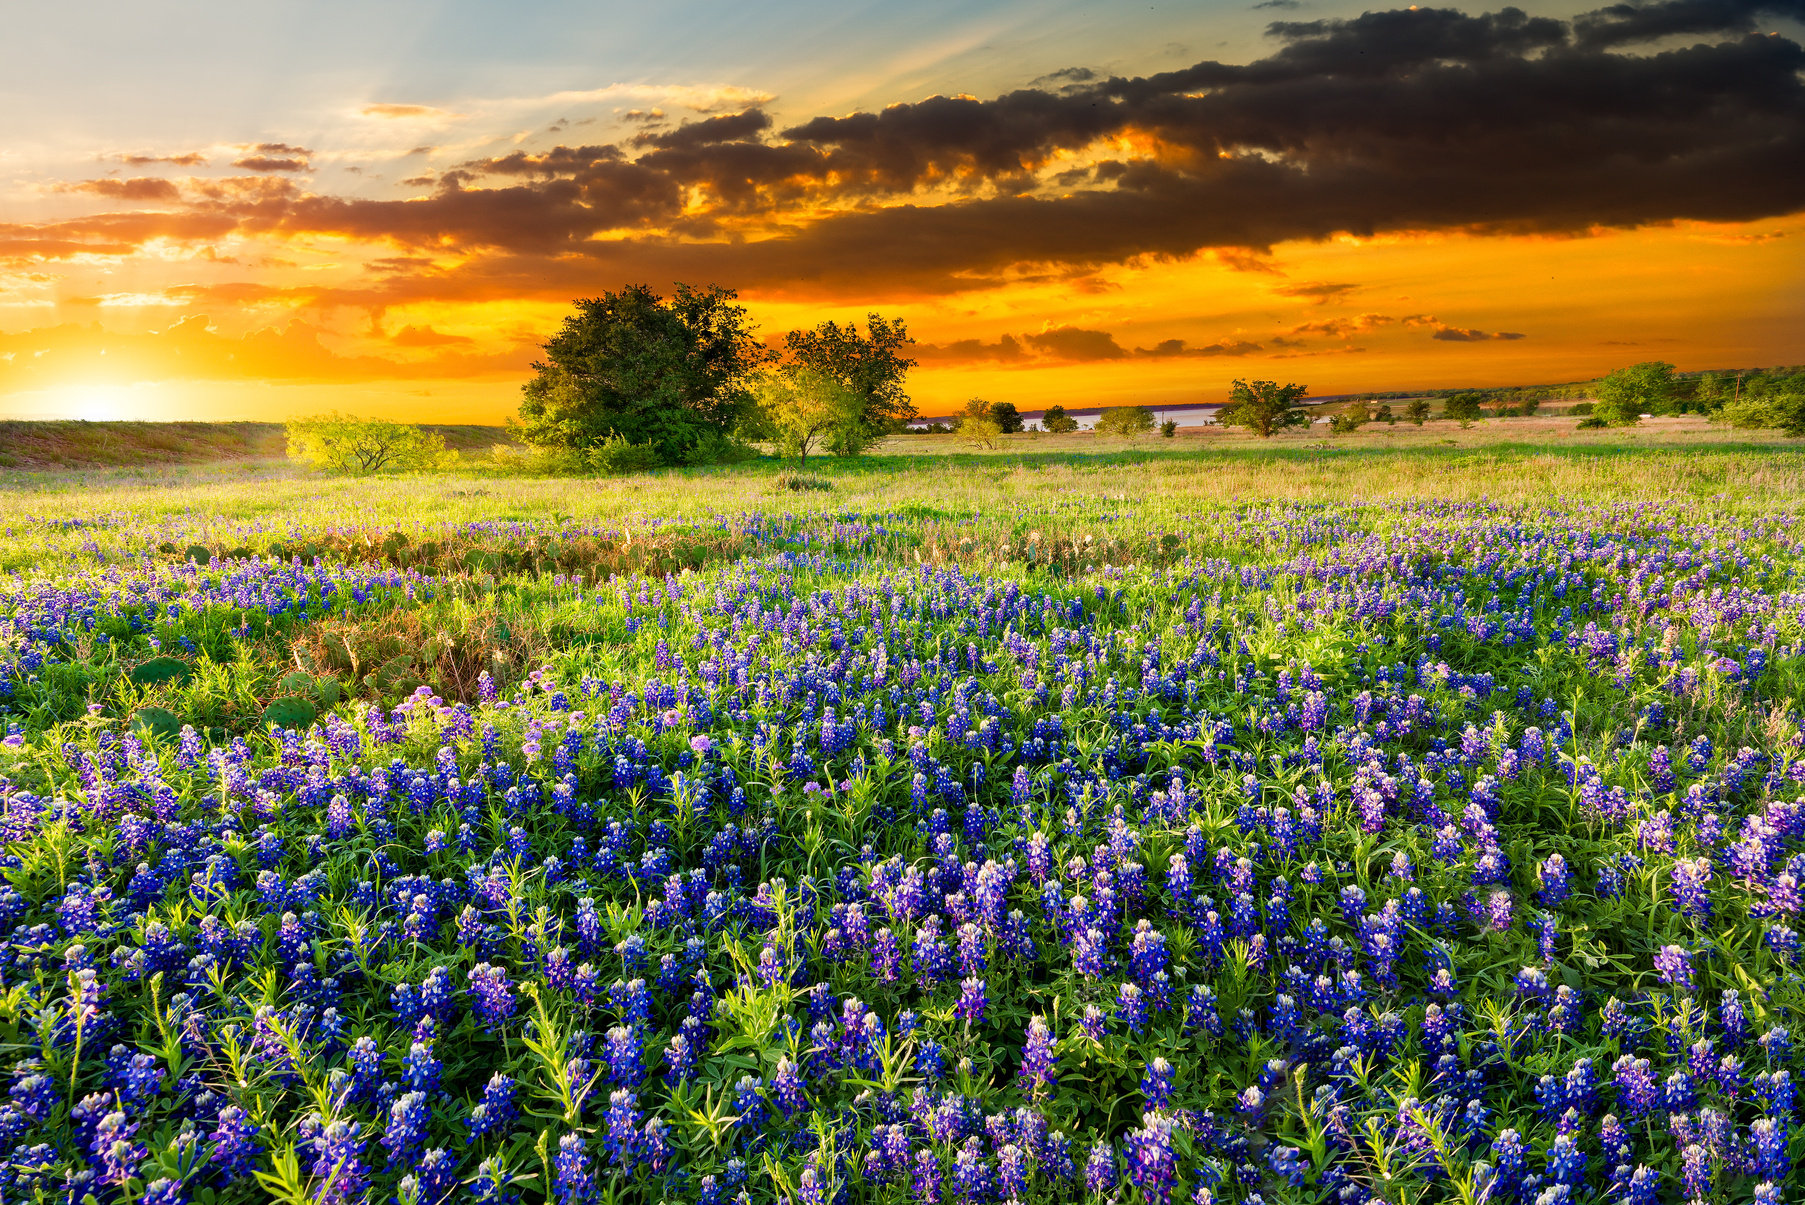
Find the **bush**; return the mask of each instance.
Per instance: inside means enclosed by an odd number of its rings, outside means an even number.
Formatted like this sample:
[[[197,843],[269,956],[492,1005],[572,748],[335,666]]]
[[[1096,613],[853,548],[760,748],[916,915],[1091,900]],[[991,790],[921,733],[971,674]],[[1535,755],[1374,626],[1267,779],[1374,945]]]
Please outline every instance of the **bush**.
[[[1142,406],[1113,407],[1103,411],[1094,428],[1100,434],[1110,434],[1124,436],[1133,436],[1153,430],[1155,426],[1155,420],[1151,411]]]
[[[1159,428],[1162,436],[1169,439],[1174,438],[1178,427],[1177,421],[1169,419],[1161,423]]]
[[[1717,412],[1716,419],[1739,429],[1776,429],[1791,437],[1805,437],[1805,393],[1792,393],[1762,398],[1744,398],[1728,403]]]
[[[1577,429],[1586,430],[1607,428],[1610,424],[1600,417],[1592,415],[1582,418],[1577,425]]]
[[[1079,423],[1069,415],[1064,407],[1056,404],[1047,408],[1042,414],[1041,427],[1049,433],[1069,433],[1078,430]]]
[[[414,425],[333,413],[292,419],[286,425],[287,455],[324,471],[348,475],[364,475],[424,471],[445,467],[458,458],[456,453],[447,449],[442,436]]]
[[[1579,403],[1570,408],[1569,414],[1575,416],[1584,416],[1591,415],[1594,410],[1594,403],[1589,401]]]
[[[797,472],[784,472],[774,477],[774,488],[799,492],[806,491],[830,491],[833,487],[831,480],[812,474]]]
[[[582,460],[591,472],[600,475],[625,475],[647,471],[659,467],[661,459],[657,449],[648,445],[634,444],[619,436],[612,436],[582,451]],[[725,439],[716,433],[710,432],[706,434],[718,442]]]

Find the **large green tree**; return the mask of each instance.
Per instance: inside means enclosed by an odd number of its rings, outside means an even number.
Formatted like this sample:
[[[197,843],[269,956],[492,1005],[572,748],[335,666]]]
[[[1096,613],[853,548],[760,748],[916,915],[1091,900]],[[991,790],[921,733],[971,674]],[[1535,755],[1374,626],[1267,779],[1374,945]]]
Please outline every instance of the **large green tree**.
[[[678,285],[668,302],[645,284],[578,301],[560,331],[543,344],[544,359],[534,363],[535,377],[524,385],[520,416],[524,437],[533,444],[589,449],[615,437],[653,449],[664,463],[681,463],[699,447],[729,437],[754,411],[748,384],[770,354],[756,340],[753,326],[732,289]]]
[[[1610,426],[1636,425],[1643,413],[1660,413],[1675,394],[1675,365],[1661,361],[1648,361],[1615,370],[1604,378],[1597,389],[1598,401],[1594,414]]]
[[[901,430],[917,413],[904,387],[906,373],[917,364],[903,353],[914,343],[902,319],[886,320],[876,313],[869,313],[864,334],[852,320],[843,325],[827,320],[811,330],[792,330],[784,338],[791,364],[826,374],[857,393],[862,400],[863,439],[855,439],[847,428],[842,439],[830,439],[829,447],[839,454],[855,454],[880,436]]]
[[[1230,389],[1230,404],[1218,415],[1221,424],[1245,427],[1262,438],[1269,438],[1277,431],[1293,426],[1308,425],[1312,420],[1310,414],[1301,407],[1300,402],[1307,392],[1307,387],[1293,383],[1281,385],[1271,381],[1258,380],[1254,381],[1235,380]]]

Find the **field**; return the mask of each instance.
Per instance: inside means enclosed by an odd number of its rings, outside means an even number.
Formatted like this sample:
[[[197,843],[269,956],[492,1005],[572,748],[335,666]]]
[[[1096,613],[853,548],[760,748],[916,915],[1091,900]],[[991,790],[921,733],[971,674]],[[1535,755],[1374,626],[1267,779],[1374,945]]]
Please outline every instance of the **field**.
[[[12,1078],[0,1125],[5,1201],[193,1201],[1044,1202],[1775,1202],[1795,1197],[1799,909],[1804,906],[1805,452],[1680,418],[1596,436],[1550,418],[1251,441],[1202,432],[1125,442],[1049,437],[971,453],[947,437],[898,437],[864,461],[811,460],[802,482],[770,463],[594,481],[447,474],[375,482],[316,477],[267,459],[0,477],[0,805],[6,829],[0,1027]]]

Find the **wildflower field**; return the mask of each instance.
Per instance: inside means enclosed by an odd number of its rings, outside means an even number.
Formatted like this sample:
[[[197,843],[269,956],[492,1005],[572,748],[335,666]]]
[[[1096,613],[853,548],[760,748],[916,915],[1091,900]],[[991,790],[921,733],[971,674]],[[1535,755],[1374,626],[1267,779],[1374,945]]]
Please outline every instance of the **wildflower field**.
[[[790,493],[759,466],[610,482],[327,482],[273,469],[0,482],[0,922],[1,1198],[7,1202],[927,1202],[1735,1203],[1798,1200],[1799,915],[1805,866],[1805,457],[1768,446],[1589,448],[1582,455],[1519,447],[1059,458],[910,456],[824,471],[829,489]]]

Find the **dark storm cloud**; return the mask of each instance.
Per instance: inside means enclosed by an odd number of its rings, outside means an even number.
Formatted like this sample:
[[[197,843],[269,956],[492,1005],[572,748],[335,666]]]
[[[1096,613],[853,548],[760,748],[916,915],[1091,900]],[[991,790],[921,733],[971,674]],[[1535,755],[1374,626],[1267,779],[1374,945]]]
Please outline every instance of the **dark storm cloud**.
[[[1779,17],[1805,22],[1805,0],[1660,0],[1644,4],[1616,4],[1577,17],[1573,23],[1577,43],[1583,47],[1598,48],[1649,41],[1670,36],[1754,32],[1759,17]]]
[[[334,197],[290,190],[201,192],[174,214],[131,214],[132,223],[0,225],[0,243],[61,255],[84,237],[117,246],[124,228],[170,239],[195,226],[252,234],[333,235],[396,247],[479,251],[451,278],[388,273],[368,291],[454,295],[568,296],[574,282],[717,280],[772,293],[947,292],[1031,279],[1068,279],[1105,265],[1214,252],[1223,262],[1258,270],[1262,254],[1281,242],[1428,230],[1577,233],[1682,220],[1747,221],[1805,209],[1805,50],[1787,37],[1745,35],[1754,14],[1794,11],[1711,0],[1603,8],[1569,23],[1508,8],[1474,17],[1451,9],[1394,9],[1348,19],[1275,22],[1275,52],[1247,65],[1206,62],[1159,75],[1105,78],[1074,68],[989,100],[943,96],[851,116],[811,118],[773,134],[770,117],[756,107],[607,145],[565,146],[473,160],[431,179],[431,195],[403,200]],[[271,142],[239,162],[250,171],[304,171],[307,150]],[[1654,53],[1615,50],[1681,28],[1724,31],[1725,39]],[[1276,290],[1285,297],[1341,297],[1337,285],[1304,283]],[[1134,355],[1112,339],[1085,355]],[[1021,335],[1021,354],[1047,355]]]
[[[667,148],[687,148],[751,139],[771,127],[772,121],[768,115],[756,108],[736,114],[723,115],[682,124],[678,128],[661,133],[646,132],[635,137],[634,145]]]

